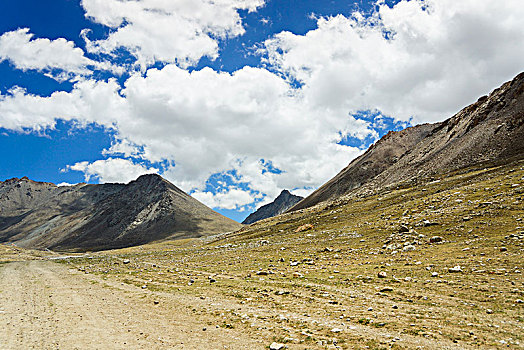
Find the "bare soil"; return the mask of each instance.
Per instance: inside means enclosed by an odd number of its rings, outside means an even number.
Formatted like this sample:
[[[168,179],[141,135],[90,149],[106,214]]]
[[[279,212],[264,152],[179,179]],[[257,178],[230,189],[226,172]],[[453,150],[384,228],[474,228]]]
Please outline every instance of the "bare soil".
[[[243,348],[256,349],[264,346],[233,329],[218,328],[209,325],[205,317],[195,317],[187,307],[175,299],[146,290],[127,285],[107,284],[95,277],[81,274],[59,264],[47,261],[28,261],[0,264],[0,349],[208,349]]]

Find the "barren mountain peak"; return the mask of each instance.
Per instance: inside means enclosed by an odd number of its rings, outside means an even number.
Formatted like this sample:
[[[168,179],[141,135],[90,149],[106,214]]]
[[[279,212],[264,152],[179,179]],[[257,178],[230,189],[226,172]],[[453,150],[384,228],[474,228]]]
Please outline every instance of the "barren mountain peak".
[[[248,216],[242,223],[245,224],[250,224],[258,221],[264,219],[272,217],[281,214],[304,198],[302,197],[291,194],[287,189],[284,189],[277,197],[273,202],[265,205],[261,207],[256,211]]]
[[[362,155],[354,160],[337,175],[306,198],[291,208],[290,211],[313,206],[321,202],[334,200],[350,193],[364,195],[375,193],[379,189],[394,186],[404,182],[415,183],[424,178],[490,162],[505,162],[510,159],[524,158],[524,73],[520,73],[512,80],[504,84],[443,122],[431,124],[422,124],[396,132],[390,132],[373,145]]]
[[[194,237],[230,231],[240,228],[239,224],[217,213],[191,197],[157,174],[147,174],[127,184],[115,184],[109,183],[97,185],[59,187],[49,183],[38,183],[30,180],[12,179],[0,184],[0,242],[11,242],[23,247],[65,250],[97,250],[131,246],[163,239],[174,238]]]

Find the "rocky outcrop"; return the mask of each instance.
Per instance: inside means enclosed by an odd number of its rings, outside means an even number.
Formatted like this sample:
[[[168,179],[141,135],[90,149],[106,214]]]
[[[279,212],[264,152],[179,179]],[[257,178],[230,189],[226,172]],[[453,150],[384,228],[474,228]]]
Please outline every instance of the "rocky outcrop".
[[[103,184],[99,185],[79,184],[74,186],[60,187],[50,183],[35,182],[25,178],[16,178],[0,182],[0,242],[10,242],[22,247],[42,249],[65,250],[99,250],[126,247],[166,239],[196,237],[237,230],[241,225],[213,211],[158,175],[144,175],[128,184]]]
[[[371,194],[380,189],[406,182],[415,183],[439,174],[443,174],[469,167],[490,163],[503,163],[516,159],[524,159],[524,72],[506,83],[486,96],[481,97],[475,102],[444,122],[420,125],[397,132],[390,132],[367,150],[364,154],[357,158],[332,179],[296,205],[292,207],[290,211],[309,207],[321,202],[334,200],[349,193],[359,194]]]
[[[241,224],[251,224],[260,220],[272,217],[283,213],[304,198],[302,197],[291,194],[288,190],[283,190],[275,200],[271,203],[265,205],[261,207],[253,213],[248,216]]]

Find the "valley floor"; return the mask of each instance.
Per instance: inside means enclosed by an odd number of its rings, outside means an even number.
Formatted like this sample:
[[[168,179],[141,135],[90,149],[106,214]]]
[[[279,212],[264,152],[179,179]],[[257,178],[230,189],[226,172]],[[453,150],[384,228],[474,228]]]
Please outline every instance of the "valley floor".
[[[277,349],[524,349],[524,165],[523,161],[504,166],[495,166],[447,175],[417,184],[386,190],[367,197],[347,198],[326,206],[296,212],[260,222],[235,233],[202,240],[182,240],[52,260],[40,253],[29,252],[12,246],[0,245],[0,343],[0,349],[266,349],[272,344]]]

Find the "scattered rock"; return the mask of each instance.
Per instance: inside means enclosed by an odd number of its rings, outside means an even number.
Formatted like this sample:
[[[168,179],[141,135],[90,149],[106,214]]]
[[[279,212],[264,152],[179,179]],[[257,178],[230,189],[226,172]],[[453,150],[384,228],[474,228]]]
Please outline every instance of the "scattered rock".
[[[400,245],[396,243],[392,243],[388,245],[384,248],[387,250],[395,250],[399,248],[400,246]]]
[[[506,252],[508,249],[505,247],[500,247],[500,252]]]
[[[407,226],[403,225],[402,224],[399,228],[398,232],[401,233],[405,233],[409,232],[409,228]]]
[[[461,267],[461,266],[458,265],[454,267],[448,269],[448,272],[453,273],[459,273],[463,271]]]
[[[387,278],[387,273],[385,271],[381,271],[377,274],[378,278]]]
[[[430,238],[430,243],[436,243],[444,241],[442,240],[444,239],[440,236],[434,236]]]
[[[416,247],[413,245],[407,245],[403,247],[403,251],[408,252],[408,251],[412,251],[416,250]]]
[[[279,350],[284,349],[285,345],[280,343],[274,342],[270,345],[270,350]]]
[[[343,331],[342,329],[338,328],[335,328],[331,329],[331,332],[335,333],[339,333]]]
[[[314,228],[315,227],[311,224],[307,224],[303,225],[299,227],[295,230],[296,233],[299,232],[310,230]]]
[[[391,287],[384,287],[379,291],[382,292],[389,292],[393,291],[393,288]]]
[[[130,260],[129,259],[125,259],[124,261],[123,259],[123,264],[129,264],[130,262]]]
[[[257,274],[255,275],[258,275],[265,276],[269,274],[267,271],[259,271],[255,273]]]
[[[303,259],[302,262],[305,264],[310,265],[314,265],[315,263],[315,261],[309,258],[305,258],[307,259]]]
[[[423,226],[426,227],[438,225],[438,223],[429,221],[430,220],[423,220],[422,223]]]

